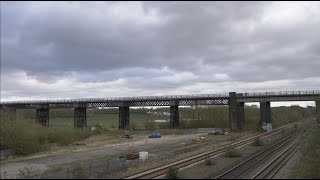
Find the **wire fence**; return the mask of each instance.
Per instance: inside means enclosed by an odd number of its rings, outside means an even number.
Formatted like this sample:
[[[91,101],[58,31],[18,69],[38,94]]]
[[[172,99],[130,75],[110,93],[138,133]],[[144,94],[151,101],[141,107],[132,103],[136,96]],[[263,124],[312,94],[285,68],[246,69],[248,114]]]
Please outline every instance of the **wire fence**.
[[[1,104],[15,104],[44,103],[79,103],[84,102],[82,103],[98,102],[119,101],[134,101],[155,100],[169,100],[186,99],[209,98],[215,98],[213,97],[220,98],[225,98],[229,97],[229,94],[196,94],[194,95],[176,95],[156,96],[147,96],[127,97],[120,97],[100,98],[92,98],[72,99],[63,99],[43,100],[38,100],[18,101],[1,101]]]
[[[286,91],[270,92],[261,92],[245,93],[237,93],[238,96],[244,97],[248,97],[265,96],[283,96],[300,95],[320,95],[320,90],[314,90],[310,91]]]

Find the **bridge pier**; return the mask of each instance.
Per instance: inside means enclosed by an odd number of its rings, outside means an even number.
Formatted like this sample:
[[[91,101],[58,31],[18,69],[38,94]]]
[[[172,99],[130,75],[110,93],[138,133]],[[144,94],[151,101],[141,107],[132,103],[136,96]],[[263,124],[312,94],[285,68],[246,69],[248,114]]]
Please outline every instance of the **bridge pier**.
[[[86,112],[86,108],[84,107],[76,107],[78,108],[74,108],[74,128],[82,128],[87,127]]]
[[[229,95],[229,126],[231,130],[240,129],[238,130],[243,130],[245,123],[244,105],[244,102],[239,102],[238,104],[236,96],[236,92],[230,92]]]
[[[119,107],[119,130],[126,130],[130,129],[130,122],[129,111],[129,107]]]
[[[266,101],[262,102],[260,102],[260,123],[261,127],[264,123],[269,124],[267,123],[272,123],[271,120],[271,109],[270,102]]]
[[[239,102],[240,103],[237,103],[238,109],[238,113],[237,126],[239,130],[240,128],[241,132],[244,128],[245,122],[245,117],[244,106],[244,102]]]
[[[178,105],[173,105],[171,106],[170,107],[170,126],[173,128],[179,128],[180,124],[179,117],[179,110]]]
[[[49,126],[49,108],[40,108],[36,109],[36,121],[37,123],[42,125],[43,126]]]
[[[1,119],[4,120],[15,121],[16,119],[16,109],[11,108],[7,108],[5,109],[1,109]]]

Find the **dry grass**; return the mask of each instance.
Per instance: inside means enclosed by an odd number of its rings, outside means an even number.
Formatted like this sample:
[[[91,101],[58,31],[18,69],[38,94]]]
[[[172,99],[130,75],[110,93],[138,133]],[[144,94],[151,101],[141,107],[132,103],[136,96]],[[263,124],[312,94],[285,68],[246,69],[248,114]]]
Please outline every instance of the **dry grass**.
[[[314,134],[306,140],[307,144],[304,146],[302,150],[303,158],[301,158],[300,162],[295,166],[293,171],[289,178],[292,179],[319,179],[320,177],[320,170],[319,172],[320,166],[320,127],[318,127],[314,132]]]

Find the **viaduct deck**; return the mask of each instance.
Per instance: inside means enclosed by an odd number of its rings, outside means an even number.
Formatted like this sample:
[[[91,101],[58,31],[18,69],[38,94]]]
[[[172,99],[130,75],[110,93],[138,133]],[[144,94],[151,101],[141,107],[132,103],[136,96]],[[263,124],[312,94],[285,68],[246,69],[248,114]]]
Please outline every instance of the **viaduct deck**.
[[[174,105],[183,106],[206,105],[229,105],[229,101],[230,97],[229,94],[202,94],[198,95],[184,95],[162,96],[151,96],[131,97],[109,98],[98,98],[76,99],[47,100],[25,101],[13,101],[1,102],[0,107],[1,108],[27,109],[48,108],[74,108],[83,107],[87,108],[110,107],[128,107],[151,106],[170,106]],[[318,91],[294,91],[272,92],[244,93],[237,93],[236,98],[237,102],[262,102],[267,101],[271,102],[288,101],[313,101],[317,100],[320,96],[320,90]]]

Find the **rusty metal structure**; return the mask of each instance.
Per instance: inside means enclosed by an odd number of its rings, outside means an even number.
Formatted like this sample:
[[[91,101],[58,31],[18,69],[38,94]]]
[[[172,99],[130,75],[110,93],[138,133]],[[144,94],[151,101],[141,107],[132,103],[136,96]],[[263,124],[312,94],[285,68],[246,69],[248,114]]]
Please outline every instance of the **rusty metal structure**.
[[[271,123],[271,111],[270,102],[297,101],[317,101],[315,105],[319,106],[320,90],[316,90],[312,91],[291,91],[269,92],[238,93],[232,92],[225,94],[209,94],[187,95],[157,96],[124,97],[116,98],[99,98],[77,99],[44,100],[32,101],[13,101],[1,102],[0,109],[6,110],[11,109],[15,113],[15,109],[37,109],[36,121],[45,126],[49,126],[49,109],[68,108],[74,108],[74,128],[83,128],[87,127],[86,112],[86,108],[119,107],[119,129],[128,129],[130,125],[129,111],[130,107],[153,106],[170,106],[170,124],[172,128],[178,128],[180,123],[179,120],[179,106],[213,105],[229,105],[229,121],[230,129],[243,129],[245,123],[244,108],[244,104],[248,102],[260,102],[261,122]]]
[[[74,108],[74,127],[77,128],[85,128],[87,127],[86,112],[86,108],[84,107],[76,107],[78,108]]]

